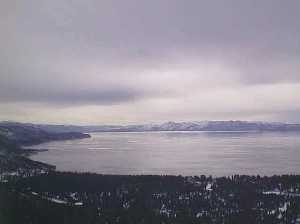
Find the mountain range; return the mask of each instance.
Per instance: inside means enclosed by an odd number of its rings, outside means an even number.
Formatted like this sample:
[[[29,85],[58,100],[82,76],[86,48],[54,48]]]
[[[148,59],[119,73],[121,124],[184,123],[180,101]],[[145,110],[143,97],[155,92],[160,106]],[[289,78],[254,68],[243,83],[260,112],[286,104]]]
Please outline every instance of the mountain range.
[[[130,125],[91,125],[87,126],[65,125],[32,124],[28,123],[4,122],[0,122],[0,127],[12,127],[16,128],[25,127],[31,131],[35,129],[49,133],[72,133],[76,135],[76,133],[103,132],[136,132],[159,131],[212,131],[245,132],[256,131],[254,132],[263,131],[300,131],[300,124],[296,124],[273,122],[259,122],[237,121],[206,121],[184,122],[175,122],[171,121],[166,123],[158,124]]]

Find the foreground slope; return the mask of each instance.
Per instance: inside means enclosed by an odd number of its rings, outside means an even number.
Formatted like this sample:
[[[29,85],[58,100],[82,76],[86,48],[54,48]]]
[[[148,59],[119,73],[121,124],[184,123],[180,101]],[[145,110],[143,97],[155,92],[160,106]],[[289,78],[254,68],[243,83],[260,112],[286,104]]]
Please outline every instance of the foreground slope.
[[[25,223],[39,224],[56,223],[72,224],[81,223],[91,224],[104,223],[142,223],[149,224],[166,223],[215,223],[242,224],[264,223],[268,224],[285,223],[300,223],[300,176],[276,176],[270,177],[248,176],[234,176],[225,178],[197,177],[167,176],[120,176],[89,174],[64,173],[51,171],[46,174],[11,181],[0,185],[0,223],[12,224]]]

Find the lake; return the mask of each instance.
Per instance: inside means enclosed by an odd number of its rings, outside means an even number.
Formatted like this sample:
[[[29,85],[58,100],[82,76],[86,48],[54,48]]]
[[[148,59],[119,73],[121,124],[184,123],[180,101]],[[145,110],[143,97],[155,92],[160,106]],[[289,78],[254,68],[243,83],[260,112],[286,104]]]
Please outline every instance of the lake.
[[[48,151],[43,151],[31,156],[31,159],[56,165],[58,171],[69,171],[92,172],[104,174],[158,174],[181,175],[199,175],[203,174],[207,175],[220,176],[236,174],[261,175],[288,174],[300,174],[300,133],[260,132],[139,132],[129,133],[124,132],[120,133],[91,133],[91,138],[85,139],[51,142],[33,146],[30,148],[39,149],[48,149]]]

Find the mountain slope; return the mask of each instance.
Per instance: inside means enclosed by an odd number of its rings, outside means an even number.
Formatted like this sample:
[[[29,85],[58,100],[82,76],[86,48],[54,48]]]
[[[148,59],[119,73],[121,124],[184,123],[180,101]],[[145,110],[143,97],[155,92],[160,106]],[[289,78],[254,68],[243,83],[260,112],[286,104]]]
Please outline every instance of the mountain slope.
[[[0,123],[0,133],[1,135],[15,144],[19,146],[24,145],[29,145],[38,144],[44,142],[56,140],[66,140],[71,139],[86,138],[90,137],[90,135],[78,132],[67,132],[59,133],[49,132],[35,126],[36,125],[18,123],[10,122],[4,122]],[[3,141],[3,145],[5,143],[4,139]]]
[[[19,152],[20,150],[20,149],[16,143],[8,139],[6,136],[1,133],[0,134],[0,153],[7,154],[5,153],[14,152]]]

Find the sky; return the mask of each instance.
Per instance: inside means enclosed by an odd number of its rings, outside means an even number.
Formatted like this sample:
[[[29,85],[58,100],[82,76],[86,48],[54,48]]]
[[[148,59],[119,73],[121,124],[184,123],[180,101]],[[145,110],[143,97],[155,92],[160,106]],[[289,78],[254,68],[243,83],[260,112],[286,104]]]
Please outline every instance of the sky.
[[[156,123],[167,121],[236,120],[261,121],[300,122],[300,1],[290,0],[185,0],[53,0],[0,0],[0,120],[8,120],[26,122],[68,124],[113,124]]]

